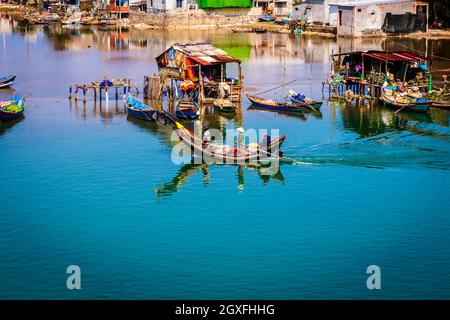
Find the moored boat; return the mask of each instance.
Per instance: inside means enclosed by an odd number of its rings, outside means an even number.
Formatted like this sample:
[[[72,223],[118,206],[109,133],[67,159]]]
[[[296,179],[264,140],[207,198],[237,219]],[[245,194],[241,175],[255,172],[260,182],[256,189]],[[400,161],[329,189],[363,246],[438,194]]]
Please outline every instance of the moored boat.
[[[13,74],[8,76],[2,77],[0,79],[0,88],[7,87],[13,84],[14,81],[16,77],[16,74]]]
[[[310,107],[314,109],[319,110],[320,109],[322,105],[322,101],[316,101],[298,93],[292,90],[290,90],[288,94],[288,96],[293,104],[301,104],[305,103]]]
[[[235,105],[228,99],[218,99],[213,102],[215,109],[222,112],[228,112],[226,113],[234,112],[236,109]]]
[[[282,103],[272,100],[270,100],[247,94],[247,98],[251,101],[254,106],[265,109],[272,110],[287,112],[303,112],[307,107],[305,103],[301,104],[287,103]]]
[[[427,112],[431,106],[432,102],[423,98],[417,99],[405,96],[406,97],[399,97],[394,94],[387,94],[384,89],[381,93],[380,97],[386,106],[391,107],[397,109],[408,110],[418,112]]]
[[[19,117],[23,115],[24,111],[25,111],[26,105],[24,98],[19,96],[14,96],[3,102],[0,101],[0,121],[6,121],[14,119]]]
[[[131,95],[126,99],[127,112],[129,115],[139,119],[150,121],[154,121],[153,117],[156,110],[153,108],[144,104],[144,103],[136,99],[132,96]]]
[[[192,120],[194,120],[198,118],[200,113],[199,114],[199,109],[198,104],[193,101],[181,99],[178,103],[177,105],[176,112],[176,116],[181,119]]]

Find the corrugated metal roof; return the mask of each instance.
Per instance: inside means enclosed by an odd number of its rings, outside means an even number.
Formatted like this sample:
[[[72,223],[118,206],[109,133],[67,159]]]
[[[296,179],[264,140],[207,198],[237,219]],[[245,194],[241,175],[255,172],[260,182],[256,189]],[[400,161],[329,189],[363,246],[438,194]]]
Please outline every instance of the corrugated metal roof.
[[[407,52],[392,52],[388,53],[382,52],[371,52],[369,53],[363,53],[364,56],[368,56],[375,59],[385,61],[419,61],[428,60],[426,57],[418,55],[413,53]]]
[[[201,43],[187,44],[174,44],[162,54],[171,49],[181,52],[193,60],[203,65],[219,64],[226,63],[237,62],[241,62],[240,60],[232,57],[228,53],[221,49],[214,47],[212,44],[205,42]],[[161,56],[157,57],[157,61],[158,60]]]
[[[335,6],[346,7],[359,7],[359,6],[363,7],[373,5],[387,4],[396,3],[410,3],[410,2],[414,3],[418,1],[408,0],[366,0],[364,1],[359,1],[343,2],[341,3],[337,2],[333,3],[329,3],[329,5]]]
[[[373,50],[368,51],[359,51],[343,53],[335,54],[331,56],[355,55],[362,55],[371,57],[380,60],[401,61],[416,61],[431,60],[430,58],[410,52],[404,51],[393,51],[389,52]]]

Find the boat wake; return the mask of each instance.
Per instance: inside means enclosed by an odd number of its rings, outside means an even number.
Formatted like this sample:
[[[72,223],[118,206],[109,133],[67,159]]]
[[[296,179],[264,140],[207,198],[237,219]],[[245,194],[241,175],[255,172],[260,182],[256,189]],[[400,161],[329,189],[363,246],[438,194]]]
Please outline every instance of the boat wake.
[[[304,148],[300,147],[288,147],[284,150],[287,163],[298,166],[329,165],[341,165],[363,167],[374,169],[386,169],[396,167],[422,167],[445,170],[450,169],[450,136],[445,133],[433,131],[433,134],[426,133],[414,133],[407,131],[402,131],[398,132],[392,131],[370,137],[360,138],[349,141],[337,143],[324,143]]]

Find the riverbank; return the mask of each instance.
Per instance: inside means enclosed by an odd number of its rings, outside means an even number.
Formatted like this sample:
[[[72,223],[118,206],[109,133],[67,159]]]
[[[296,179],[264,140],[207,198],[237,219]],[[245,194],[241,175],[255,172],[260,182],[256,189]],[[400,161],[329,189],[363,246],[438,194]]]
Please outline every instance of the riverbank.
[[[83,11],[79,23],[86,25],[107,25],[134,28],[140,30],[150,29],[163,30],[213,29],[219,29],[231,32],[251,32],[257,30],[264,32],[281,33],[290,33],[288,24],[280,24],[273,22],[258,22],[259,15],[253,14],[226,14],[214,11],[196,10],[190,10],[187,12],[177,11],[166,13],[129,12],[128,18],[123,19],[119,19],[113,15],[109,16],[101,15],[95,16],[90,12]],[[43,12],[31,6],[22,5],[0,4],[0,13],[15,15],[18,20],[26,20],[33,24],[44,24],[57,22],[67,20],[71,14],[60,14]],[[395,35],[389,35],[380,32],[366,36],[350,37],[348,38],[381,38],[394,37],[436,39],[450,39],[450,30],[429,30],[429,31],[409,34]],[[330,38],[338,37],[336,34],[336,28],[328,26],[316,25],[307,25],[302,32],[302,35]]]

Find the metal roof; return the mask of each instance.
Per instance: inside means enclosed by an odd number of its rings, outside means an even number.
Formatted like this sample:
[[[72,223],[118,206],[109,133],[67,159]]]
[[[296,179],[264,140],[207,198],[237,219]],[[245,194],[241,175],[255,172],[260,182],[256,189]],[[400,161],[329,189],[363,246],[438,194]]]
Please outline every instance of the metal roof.
[[[379,60],[387,61],[385,60],[394,61],[417,61],[430,60],[432,59],[427,57],[410,52],[404,51],[393,51],[389,52],[383,51],[369,50],[371,51],[359,51],[344,53],[340,53],[332,55],[332,56],[355,55],[362,55],[370,57]]]
[[[397,52],[373,52],[363,53],[363,56],[368,56],[375,59],[385,61],[419,61],[428,60],[428,58],[413,53],[401,51]]]
[[[158,62],[160,57],[172,49],[180,52],[184,54],[189,58],[193,60],[202,65],[221,64],[234,62],[238,63],[241,62],[240,60],[232,57],[228,53],[221,49],[214,47],[211,43],[205,42],[200,43],[188,44],[174,44],[163,53],[163,54],[156,58]]]

